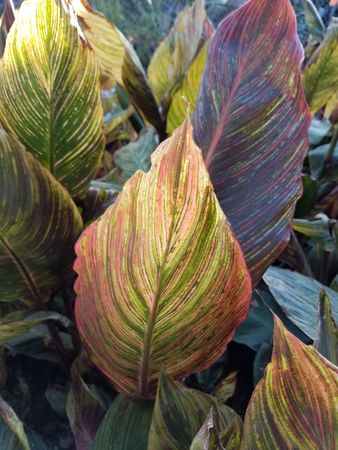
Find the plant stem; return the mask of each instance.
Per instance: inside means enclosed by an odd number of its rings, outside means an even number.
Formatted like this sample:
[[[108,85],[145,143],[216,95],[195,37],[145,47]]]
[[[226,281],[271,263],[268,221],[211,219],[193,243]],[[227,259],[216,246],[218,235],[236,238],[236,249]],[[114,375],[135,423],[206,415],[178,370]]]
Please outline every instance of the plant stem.
[[[326,155],[321,169],[318,176],[318,180],[322,179],[328,166],[332,163],[335,149],[338,142],[338,126],[334,126],[334,132]]]
[[[304,252],[301,245],[300,244],[297,236],[293,229],[292,231],[291,229],[291,234],[294,245],[298,255],[303,265],[302,269],[306,275],[312,278],[314,278],[311,268]]]

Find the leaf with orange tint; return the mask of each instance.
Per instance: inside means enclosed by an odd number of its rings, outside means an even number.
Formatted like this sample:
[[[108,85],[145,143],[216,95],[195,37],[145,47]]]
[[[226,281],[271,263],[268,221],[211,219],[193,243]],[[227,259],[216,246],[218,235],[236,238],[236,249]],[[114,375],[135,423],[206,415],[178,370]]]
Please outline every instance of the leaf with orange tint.
[[[75,313],[79,331],[92,361],[111,381],[120,393],[148,396],[155,392],[161,369],[176,380],[189,373],[205,369],[220,357],[238,326],[245,318],[250,303],[251,289],[250,279],[241,250],[217,201],[200,151],[192,139],[192,126],[187,120],[172,136],[161,144],[152,156],[152,169],[147,173],[138,171],[125,185],[114,205],[107,210],[103,216],[84,231],[76,247],[77,258],[75,269],[79,275],[75,287],[77,294]]]
[[[335,450],[338,426],[338,368],[326,360],[311,346],[307,346],[286,330],[281,321],[275,317],[274,349],[271,362],[267,367],[263,380],[258,384],[254,392],[245,416],[244,433],[241,450],[256,449],[282,449]]]

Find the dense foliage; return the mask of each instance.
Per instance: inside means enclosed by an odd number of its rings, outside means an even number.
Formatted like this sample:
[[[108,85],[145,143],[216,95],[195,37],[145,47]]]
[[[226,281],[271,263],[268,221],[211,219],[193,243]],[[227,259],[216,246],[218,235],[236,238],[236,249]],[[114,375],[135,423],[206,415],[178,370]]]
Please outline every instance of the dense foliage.
[[[338,39],[337,2],[270,0],[121,1],[117,0],[5,0],[0,32],[0,450],[110,450],[335,449],[338,430],[338,106]]]

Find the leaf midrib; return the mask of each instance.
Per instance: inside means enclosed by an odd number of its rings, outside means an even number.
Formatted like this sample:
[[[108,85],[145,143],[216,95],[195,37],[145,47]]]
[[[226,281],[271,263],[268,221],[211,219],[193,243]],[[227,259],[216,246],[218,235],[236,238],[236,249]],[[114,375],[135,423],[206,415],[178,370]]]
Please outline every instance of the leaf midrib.
[[[174,223],[177,210],[178,188],[180,184],[180,179],[183,148],[181,151],[178,162],[179,170],[177,170],[175,179],[174,190],[176,192],[172,216],[172,220],[170,226],[167,244],[161,265],[157,283],[156,291],[155,291],[153,304],[148,318],[146,331],[143,344],[143,349],[141,359],[141,366],[139,380],[139,389],[141,397],[146,397],[148,393],[149,376],[150,366],[150,358],[152,345],[152,341],[157,315],[160,297],[161,297],[161,291],[163,278],[174,232]],[[187,125],[187,121],[184,128],[186,129]],[[186,135],[185,130],[182,135]],[[181,146],[185,144],[180,143]]]

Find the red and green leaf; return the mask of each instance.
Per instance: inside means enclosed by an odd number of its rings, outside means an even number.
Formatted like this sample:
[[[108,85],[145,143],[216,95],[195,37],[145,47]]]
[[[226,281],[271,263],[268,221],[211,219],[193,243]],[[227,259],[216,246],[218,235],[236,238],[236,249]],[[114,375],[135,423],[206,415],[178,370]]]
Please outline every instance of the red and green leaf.
[[[92,360],[122,393],[146,396],[155,392],[161,369],[178,380],[188,373],[206,369],[222,354],[239,324],[244,320],[250,303],[251,289],[250,279],[241,250],[217,201],[200,151],[192,139],[192,126],[186,121],[171,138],[162,143],[152,156],[152,169],[147,173],[138,171],[125,185],[115,204],[97,221],[90,225],[84,232],[76,247],[77,257],[75,268],[79,276],[75,286],[78,295],[76,303],[76,318],[79,331]]]
[[[195,141],[201,149],[218,199],[241,245],[254,283],[258,282],[264,271],[286,246],[290,233],[290,224],[296,201],[301,193],[301,168],[308,145],[308,130],[310,119],[301,84],[300,64],[303,58],[303,51],[297,36],[295,16],[289,0],[251,0],[228,17],[220,24],[211,41],[207,63],[193,119]]]
[[[241,449],[278,449],[335,450],[337,441],[338,417],[337,411],[338,368],[327,361],[311,346],[307,346],[286,330],[279,319],[275,318],[274,348],[271,362],[268,366],[263,379],[257,386],[254,392],[245,417],[244,428],[244,433]]]

